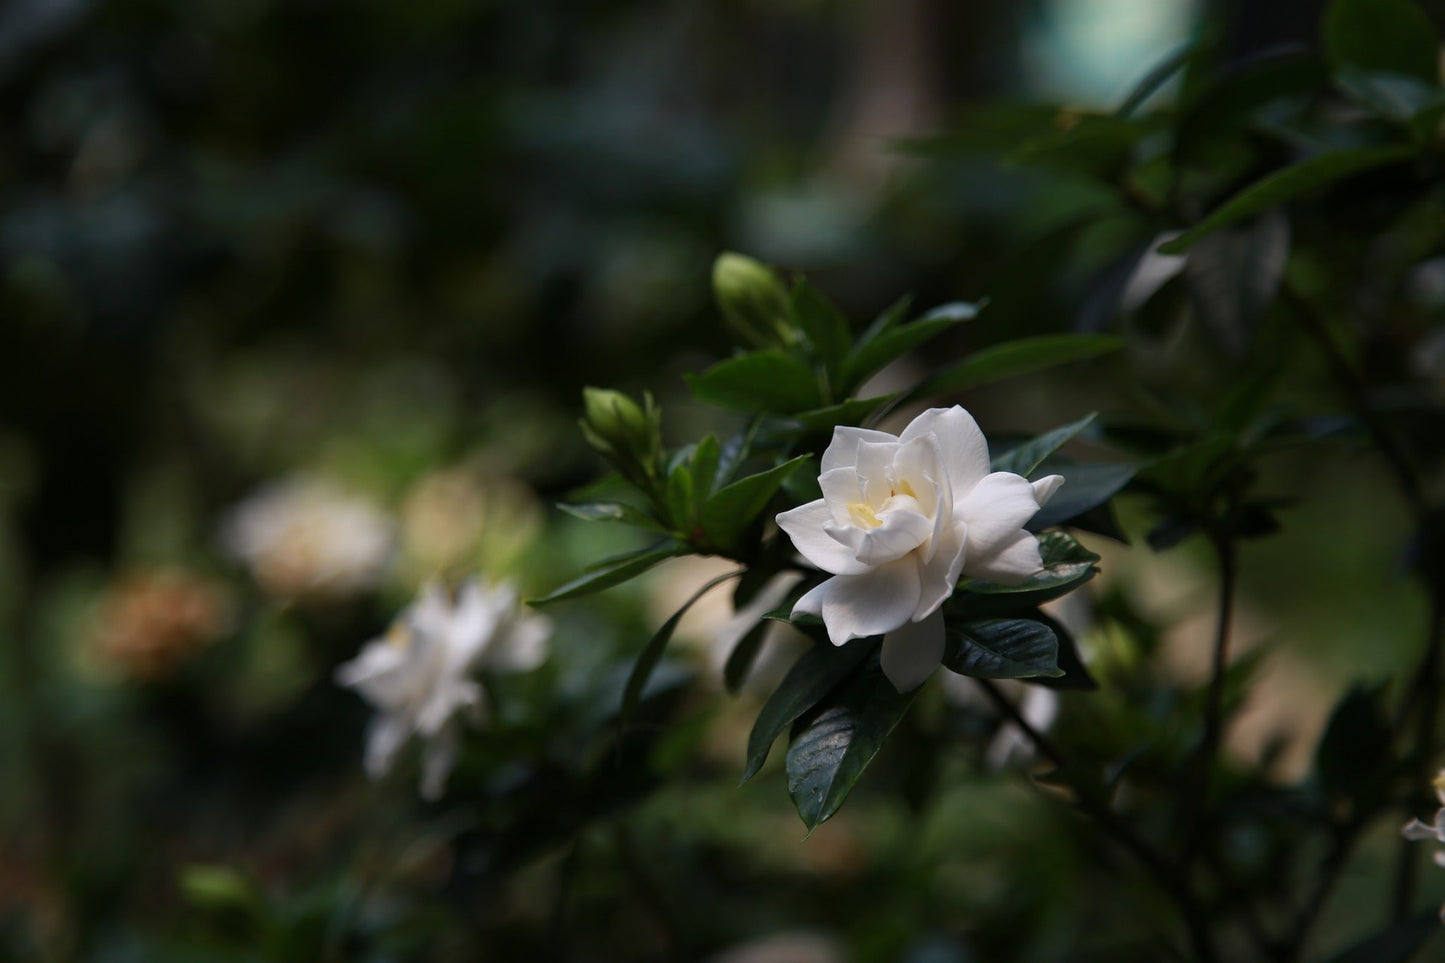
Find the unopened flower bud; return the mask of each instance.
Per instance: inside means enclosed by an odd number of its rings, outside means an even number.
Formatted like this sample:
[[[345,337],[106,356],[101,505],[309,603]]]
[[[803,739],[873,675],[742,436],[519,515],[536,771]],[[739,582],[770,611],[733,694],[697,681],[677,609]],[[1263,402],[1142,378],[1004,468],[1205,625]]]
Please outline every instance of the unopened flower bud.
[[[584,417],[579,424],[589,444],[612,463],[625,477],[649,491],[657,475],[657,459],[661,450],[660,417],[650,398],[641,406],[624,394],[612,390],[587,387],[584,391]]]
[[[744,341],[760,347],[776,347],[792,342],[788,297],[776,274],[765,265],[751,258],[727,251],[719,256],[714,264],[713,277],[714,294],[726,322],[736,335]]]

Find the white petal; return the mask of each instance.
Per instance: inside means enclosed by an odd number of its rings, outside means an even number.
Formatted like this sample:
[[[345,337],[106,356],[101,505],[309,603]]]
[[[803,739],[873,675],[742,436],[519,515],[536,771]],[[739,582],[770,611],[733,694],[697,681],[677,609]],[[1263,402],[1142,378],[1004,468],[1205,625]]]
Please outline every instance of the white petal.
[[[826,533],[825,527],[832,525],[832,516],[824,501],[820,499],[777,515],[776,522],[789,537],[800,554],[812,564],[822,570],[838,575],[857,575],[868,571],[868,567],[857,560],[851,549]]]
[[[822,473],[818,479],[823,495],[823,499],[828,508],[832,522],[838,525],[850,524],[848,506],[863,499],[861,480],[854,468],[838,468]]]
[[[458,711],[482,705],[485,696],[479,684],[473,680],[464,678],[439,679],[433,690],[427,694],[425,701],[418,709],[415,720],[416,729],[423,737],[434,737]]]
[[[980,553],[972,538],[971,530],[963,572],[971,577],[984,579],[1006,585],[1016,585],[1036,574],[1042,569],[1042,561],[1036,537],[1029,532],[1021,530],[1012,542],[991,545],[993,552],[986,554]]]
[[[881,523],[877,528],[865,529],[854,527],[852,531],[860,533],[861,537],[855,551],[856,560],[870,568],[900,559],[927,541],[933,534],[933,521],[918,510],[918,502],[907,496],[896,496],[887,502],[877,516]],[[830,537],[838,538],[834,530],[829,530]]]
[[[863,501],[876,508],[881,506],[893,493],[892,486],[893,464],[899,445],[895,440],[890,442],[874,443],[865,441],[859,442],[857,455],[858,461],[857,471],[862,487]]]
[[[446,782],[459,753],[459,739],[454,727],[450,727],[426,744],[423,754],[423,770],[420,793],[427,801],[436,801],[443,795]]]
[[[942,612],[935,612],[918,622],[910,621],[885,635],[880,656],[880,663],[885,675],[900,693],[909,691],[922,683],[939,665],[943,656],[945,637]]]
[[[937,439],[943,463],[943,470],[957,498],[968,492],[971,487],[988,474],[990,465],[987,442],[973,417],[959,405],[948,408],[932,408],[918,415],[902,432],[900,440],[905,442],[932,433]]]
[[[1064,476],[1055,474],[1038,479],[1031,482],[1037,504],[1042,507],[1065,481]]]
[[[419,684],[412,657],[418,645],[414,639],[408,642],[391,642],[384,638],[370,641],[358,656],[336,668],[333,677],[339,685],[354,688],[372,705],[385,709],[398,709],[411,700]]]
[[[899,446],[895,454],[892,468],[895,481],[901,486],[906,483],[912,490],[924,513],[932,518],[937,508],[936,485],[934,480],[942,477],[942,459],[936,436],[929,435],[913,439]]]
[[[497,637],[487,652],[486,663],[491,668],[505,672],[525,672],[536,668],[544,662],[547,656],[548,641],[552,631],[552,621],[544,616],[523,614],[516,617]]]
[[[858,461],[857,449],[860,441],[876,443],[887,442],[896,444],[899,438],[886,432],[847,426],[839,426],[834,429],[833,437],[823,455],[820,468],[823,474],[839,467],[856,468]]]
[[[1434,827],[1427,825],[1418,819],[1412,819],[1402,830],[1403,837],[1412,841],[1433,840],[1438,837]]]
[[[390,771],[397,754],[410,734],[410,728],[405,719],[397,715],[378,715],[368,724],[364,757],[364,768],[369,778],[378,779]]]
[[[955,516],[968,525],[967,559],[963,571],[970,576],[994,579],[1005,583],[1022,581],[1042,568],[1036,540],[1021,527],[1037,512],[1038,506],[1032,485],[1023,477],[1013,473],[997,472],[983,478],[966,497],[955,504]]]
[[[933,545],[934,555],[920,566],[920,596],[918,605],[912,617],[919,619],[935,610],[954,593],[966,560],[966,524],[958,521],[944,531],[942,537],[936,536]]]
[[[851,639],[882,634],[893,630],[907,622],[916,607],[919,596],[918,568],[913,560],[907,558],[875,568],[865,575],[835,576],[806,594],[794,607],[793,614],[809,613],[821,615],[833,645],[841,645]]]

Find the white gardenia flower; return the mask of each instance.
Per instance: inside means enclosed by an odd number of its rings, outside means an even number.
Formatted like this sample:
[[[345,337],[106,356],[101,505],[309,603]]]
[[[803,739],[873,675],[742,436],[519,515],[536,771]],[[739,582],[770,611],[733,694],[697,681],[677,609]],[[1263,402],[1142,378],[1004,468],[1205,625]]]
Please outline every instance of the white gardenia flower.
[[[508,583],[489,584],[475,577],[462,583],[452,594],[438,581],[427,583],[417,600],[399,615],[386,635],[368,643],[356,658],[336,668],[336,682],[355,689],[379,710],[368,729],[365,762],[366,773],[374,779],[387,774],[404,743],[414,735],[424,742],[422,796],[433,800],[439,797],[458,753],[458,716],[477,722],[484,711],[485,693],[472,674],[481,667],[501,671],[527,671],[543,662],[551,629],[550,619],[521,610],[516,589]]]
[[[1037,539],[1023,527],[1064,480],[1055,474],[1033,482],[1011,472],[991,472],[987,442],[972,416],[960,406],[925,410],[897,436],[868,428],[838,427],[823,457],[819,481],[824,497],[778,515],[776,520],[806,560],[834,576],[801,597],[792,613],[821,615],[832,643],[839,646],[854,638],[883,635],[882,670],[900,692],[918,686],[940,663],[945,645],[941,605],[954,591],[961,574],[1016,585],[1038,572],[1042,565]]]
[[[1407,840],[1416,841],[1431,840],[1445,844],[1445,770],[1441,770],[1432,782],[1443,808],[1436,812],[1433,823],[1427,824],[1418,819],[1412,819],[1402,830],[1402,834]],[[1445,850],[1437,850],[1433,857],[1435,863],[1445,868]],[[1445,908],[1441,909],[1440,917],[1445,923]]]

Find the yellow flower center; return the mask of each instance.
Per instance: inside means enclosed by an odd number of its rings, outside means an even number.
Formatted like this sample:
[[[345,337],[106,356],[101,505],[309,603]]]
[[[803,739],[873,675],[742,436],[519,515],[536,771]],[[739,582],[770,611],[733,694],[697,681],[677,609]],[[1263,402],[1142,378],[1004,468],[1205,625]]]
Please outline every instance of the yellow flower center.
[[[882,523],[871,506],[863,502],[852,502],[847,507],[848,514],[858,526],[866,528],[875,528],[880,527]]]

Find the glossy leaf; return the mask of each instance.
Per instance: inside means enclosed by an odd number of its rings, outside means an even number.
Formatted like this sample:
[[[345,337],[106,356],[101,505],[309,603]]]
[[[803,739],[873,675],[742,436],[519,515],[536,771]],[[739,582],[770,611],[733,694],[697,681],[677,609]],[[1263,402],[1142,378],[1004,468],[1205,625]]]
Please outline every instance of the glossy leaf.
[[[873,639],[856,639],[840,647],[836,647],[825,641],[815,643],[792,667],[759,712],[749,736],[745,769],[741,780],[743,784],[758,772],[765,761],[773,743],[786,729],[812,709],[835,687],[854,671],[878,645]]]
[[[842,381],[845,390],[850,391],[894,360],[936,336],[958,322],[954,317],[943,316],[914,322],[885,332],[869,341],[857,345],[843,362]]]
[[[738,355],[718,363],[700,374],[686,376],[696,399],[726,409],[750,413],[795,413],[818,407],[823,401],[814,372],[805,362],[780,350],[764,350]]]
[[[1059,641],[1053,630],[1042,622],[1030,619],[990,619],[960,624],[948,623],[943,665],[956,673],[979,678],[1004,679],[1063,676],[1064,672],[1058,665]]]
[[[693,604],[713,588],[725,581],[739,576],[742,571],[734,571],[713,578],[697,590],[656,632],[639,655],[630,673],[623,693],[620,718],[624,724],[631,718],[655,668],[660,660],[680,621]]]
[[[699,519],[705,533],[721,546],[731,545],[739,532],[756,518],[790,473],[812,458],[803,454],[766,471],[737,480],[714,493],[702,506]]]
[[[758,622],[734,645],[725,662],[723,672],[724,685],[728,692],[736,694],[744,683],[761,649],[770,625],[769,619],[760,618]]]
[[[1241,191],[1185,233],[1159,247],[1161,254],[1181,254],[1202,238],[1216,231],[1255,216],[1303,195],[1317,191],[1346,178],[1365,171],[1407,161],[1414,156],[1414,148],[1399,146],[1342,149],[1319,155],[1273,173]]]
[[[791,297],[791,307],[793,315],[804,334],[815,348],[831,380],[841,373],[844,358],[852,343],[850,327],[846,319],[838,309],[822,295],[803,281],[795,285]]]
[[[1028,523],[1029,529],[1036,531],[1065,523],[1104,504],[1126,485],[1135,474],[1134,466],[1117,464],[1080,464],[1076,465],[1057,465],[1050,469],[1047,465],[1040,471],[1053,471],[1063,475],[1065,480],[1049,500]]]
[[[992,459],[992,470],[1010,472],[1029,477],[1044,460],[1091,425],[1097,419],[1097,413],[1091,413],[1080,420],[1053,430],[1015,447]]]
[[[907,709],[918,690],[900,694],[879,672],[865,672],[839,691],[793,739],[786,757],[789,792],[800,816],[810,831],[834,815]]]
[[[1123,340],[1115,335],[1095,334],[1057,334],[1016,340],[974,353],[963,361],[928,380],[916,390],[915,394],[953,393],[996,381],[1110,353],[1122,347]]]
[[[1182,69],[1194,54],[1196,49],[1195,44],[1190,43],[1181,46],[1166,56],[1147,73],[1135,86],[1116,110],[1116,116],[1126,118],[1141,106]]]
[[[589,521],[611,521],[620,522],[665,533],[665,528],[650,516],[633,506],[621,503],[593,503],[577,504],[559,503],[557,508],[570,516]]]
[[[684,547],[675,541],[669,540],[653,546],[602,561],[596,565],[586,574],[562,586],[544,597],[530,601],[530,605],[539,606],[587,595],[625,582],[639,575],[665,560],[684,553]]]

